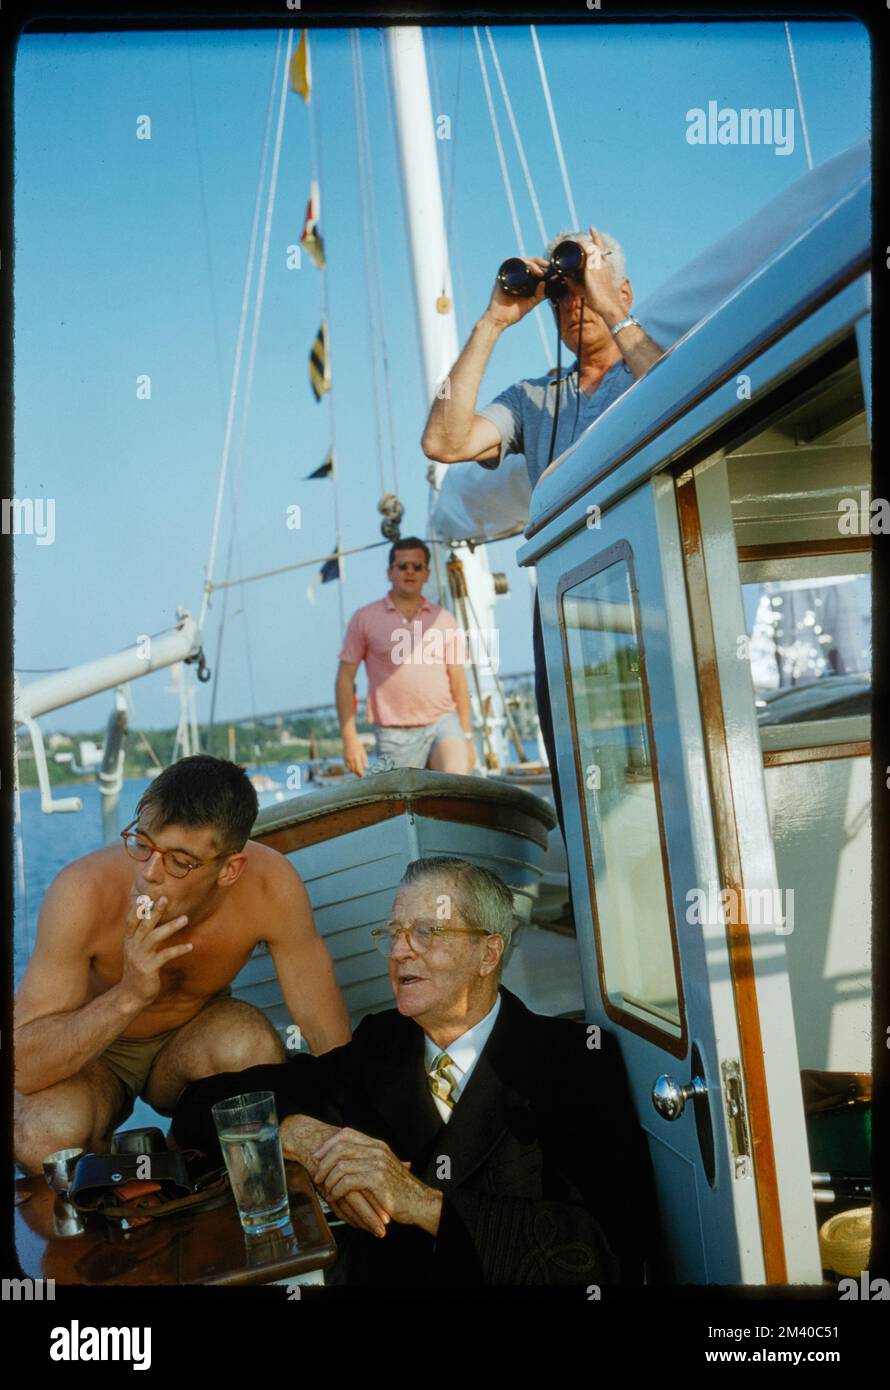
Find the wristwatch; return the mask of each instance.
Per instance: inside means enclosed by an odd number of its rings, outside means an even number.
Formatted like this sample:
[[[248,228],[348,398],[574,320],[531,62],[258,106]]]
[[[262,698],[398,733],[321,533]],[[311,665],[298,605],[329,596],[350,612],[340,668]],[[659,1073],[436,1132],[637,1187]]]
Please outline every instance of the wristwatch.
[[[638,319],[632,315],[620,321],[611,327],[610,332],[614,338],[620,331],[625,328],[632,325],[641,326]]]

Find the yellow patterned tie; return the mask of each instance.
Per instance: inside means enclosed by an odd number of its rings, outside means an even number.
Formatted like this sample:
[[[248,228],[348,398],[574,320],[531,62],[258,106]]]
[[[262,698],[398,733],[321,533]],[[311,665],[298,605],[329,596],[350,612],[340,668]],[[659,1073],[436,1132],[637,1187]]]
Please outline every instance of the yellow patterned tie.
[[[441,1053],[436,1060],[433,1068],[427,1075],[428,1084],[434,1097],[442,1101],[450,1110],[454,1105],[453,1093],[456,1088],[456,1083],[448,1073],[447,1068],[455,1064],[447,1053]]]

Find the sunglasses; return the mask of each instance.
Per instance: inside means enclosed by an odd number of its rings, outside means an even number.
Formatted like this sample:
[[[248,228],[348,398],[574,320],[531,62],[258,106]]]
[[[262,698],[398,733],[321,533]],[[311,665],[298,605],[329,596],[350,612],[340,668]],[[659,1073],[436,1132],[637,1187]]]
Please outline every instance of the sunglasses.
[[[415,572],[423,572],[427,567],[425,563],[411,562],[396,562],[395,568],[403,572],[410,569]]]

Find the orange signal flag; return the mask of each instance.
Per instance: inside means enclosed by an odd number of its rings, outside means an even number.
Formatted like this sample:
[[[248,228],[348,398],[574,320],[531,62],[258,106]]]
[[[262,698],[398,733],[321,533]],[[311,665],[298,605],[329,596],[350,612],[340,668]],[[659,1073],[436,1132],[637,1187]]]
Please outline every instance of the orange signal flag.
[[[290,82],[292,90],[303,96],[305,102],[309,102],[311,95],[311,62],[308,43],[308,32],[303,30],[299,43],[291,61],[290,72]]]

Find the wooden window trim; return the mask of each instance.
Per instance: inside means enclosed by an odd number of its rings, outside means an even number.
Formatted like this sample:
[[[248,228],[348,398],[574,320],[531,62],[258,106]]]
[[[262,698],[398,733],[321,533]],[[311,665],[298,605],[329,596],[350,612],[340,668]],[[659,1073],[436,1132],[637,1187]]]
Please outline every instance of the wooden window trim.
[[[579,801],[589,894],[596,946],[596,963],[602,1001],[607,1016],[616,1023],[679,1058],[684,1058],[688,1050],[688,1028],[673,901],[673,891],[664,829],[656,746],[650,704],[648,675],[632,547],[626,540],[621,540],[562,575],[557,588],[556,605],[563,660],[563,676],[568,699],[574,764]],[[584,791],[585,784],[577,735],[577,720],[567,634],[562,599],[568,590],[621,561],[627,564],[640,666],[640,677],[655,796],[655,803],[678,1008],[680,1019],[680,1036],[676,1036],[615,1005],[610,999],[605,980],[604,957]]]

